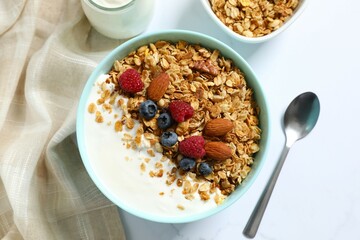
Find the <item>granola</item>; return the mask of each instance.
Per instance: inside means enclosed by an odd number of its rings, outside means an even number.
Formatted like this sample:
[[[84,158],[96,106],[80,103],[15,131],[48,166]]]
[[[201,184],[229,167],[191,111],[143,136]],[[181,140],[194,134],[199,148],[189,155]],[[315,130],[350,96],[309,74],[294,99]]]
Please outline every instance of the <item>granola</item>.
[[[139,122],[135,136],[125,133],[122,139],[128,148],[135,149],[140,146],[142,138],[146,139],[152,147],[147,150],[148,158],[139,164],[140,171],[147,172],[146,163],[158,153],[162,153],[163,157],[156,164],[156,169],[148,172],[151,177],[161,177],[166,176],[166,184],[182,188],[185,199],[192,200],[196,192],[204,202],[209,200],[212,193],[215,202],[219,204],[244,180],[250,171],[254,160],[254,154],[259,151],[260,132],[258,115],[260,110],[253,96],[253,90],[249,87],[241,70],[235,66],[231,60],[223,57],[218,50],[211,50],[196,44],[190,44],[184,41],[173,43],[166,41],[159,41],[143,46],[132,52],[122,59],[115,61],[107,79],[100,85],[99,98],[96,103],[89,103],[88,112],[95,115],[95,121],[101,123],[97,108],[105,108],[110,114],[112,108],[120,108],[123,112],[122,116],[114,115],[113,127],[115,132],[136,128],[135,121]],[[177,151],[178,143],[172,147],[165,147],[160,144],[160,136],[163,131],[157,127],[156,118],[148,120],[141,118],[139,114],[139,105],[146,100],[146,90],[154,76],[161,72],[166,72],[170,77],[170,83],[164,95],[157,103],[159,108],[166,108],[172,100],[181,100],[190,104],[195,111],[193,117],[172,127],[173,131],[177,133],[180,141],[190,136],[201,136],[206,123],[212,119],[221,118],[230,120],[234,125],[233,129],[223,136],[203,136],[207,140],[223,142],[231,148],[231,156],[223,161],[217,161],[206,159],[198,159],[198,165],[202,160],[211,161],[213,172],[205,177],[194,172],[184,172],[177,167],[182,155]],[[145,86],[143,91],[130,95],[122,92],[118,84],[118,76],[128,68],[134,68],[140,73]],[[169,171],[164,173],[163,166],[167,159],[174,167]],[[120,95],[128,100],[123,99],[117,100]]]
[[[260,37],[268,34],[280,28],[292,15],[294,11],[299,4],[299,0],[209,0],[212,9],[216,16],[229,28],[233,31],[241,35],[248,37]]]

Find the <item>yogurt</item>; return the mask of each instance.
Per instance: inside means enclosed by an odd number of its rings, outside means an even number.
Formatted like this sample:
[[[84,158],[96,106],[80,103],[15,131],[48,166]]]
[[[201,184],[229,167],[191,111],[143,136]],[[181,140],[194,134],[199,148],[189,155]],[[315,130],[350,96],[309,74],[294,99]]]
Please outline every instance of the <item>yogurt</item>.
[[[103,7],[110,8],[116,8],[124,6],[133,1],[134,0],[92,0],[94,3]]]
[[[201,199],[200,195],[197,191],[188,198],[189,195],[184,194],[184,186],[178,186],[176,182],[169,184],[167,182],[169,173],[176,167],[174,163],[152,148],[148,140],[142,137],[138,146],[133,146],[129,147],[129,140],[135,136],[140,123],[136,122],[133,129],[129,130],[124,126],[123,131],[114,131],[114,123],[117,119],[121,119],[124,112],[120,107],[114,107],[110,110],[97,105],[96,110],[102,117],[102,124],[95,121],[97,114],[95,113],[86,112],[85,123],[85,142],[90,164],[101,183],[115,198],[117,202],[121,203],[125,208],[161,217],[183,217],[203,212],[218,206],[214,198],[224,199],[225,197],[218,190],[212,193],[210,199],[205,201]],[[108,77],[108,75],[101,75],[97,80],[92,89],[87,104],[88,106],[97,102],[101,93],[102,84]],[[184,179],[192,185],[197,184],[201,187],[206,187],[207,181],[199,179],[195,180],[189,175]],[[123,97],[118,95],[114,102],[118,102],[119,100],[126,101]],[[113,85],[107,84],[108,91],[113,91]],[[164,174],[157,174],[162,170]]]
[[[128,39],[139,34],[145,30],[152,19],[155,0],[81,0],[82,7],[84,12],[92,26],[100,33],[110,38],[119,39]]]

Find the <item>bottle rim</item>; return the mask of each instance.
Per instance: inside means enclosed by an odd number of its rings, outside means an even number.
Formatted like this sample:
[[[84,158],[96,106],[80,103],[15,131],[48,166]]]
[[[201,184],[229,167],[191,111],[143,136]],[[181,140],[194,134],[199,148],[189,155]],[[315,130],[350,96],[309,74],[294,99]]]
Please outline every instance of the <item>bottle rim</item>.
[[[109,11],[116,11],[125,9],[129,7],[134,4],[134,2],[137,0],[131,0],[127,3],[126,4],[119,7],[105,7],[96,3],[92,0],[88,0],[93,6],[98,8],[102,10]]]

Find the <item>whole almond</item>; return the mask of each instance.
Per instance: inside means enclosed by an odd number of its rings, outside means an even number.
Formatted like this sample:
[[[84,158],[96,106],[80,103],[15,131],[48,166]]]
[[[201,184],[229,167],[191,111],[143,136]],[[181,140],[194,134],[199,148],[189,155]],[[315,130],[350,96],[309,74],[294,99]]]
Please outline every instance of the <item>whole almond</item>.
[[[204,147],[206,152],[206,155],[210,158],[214,160],[221,161],[223,161],[231,157],[232,156],[232,152],[230,147],[223,142],[207,142]]]
[[[226,119],[219,118],[217,119],[213,119],[207,122],[204,128],[204,131],[205,135],[212,137],[214,136],[215,137],[223,136],[224,135],[233,129],[234,125],[233,124],[230,120]]]
[[[147,89],[147,97],[151,100],[155,101],[159,101],[164,95],[168,87],[170,82],[170,78],[168,74],[164,72],[162,72],[153,79]]]

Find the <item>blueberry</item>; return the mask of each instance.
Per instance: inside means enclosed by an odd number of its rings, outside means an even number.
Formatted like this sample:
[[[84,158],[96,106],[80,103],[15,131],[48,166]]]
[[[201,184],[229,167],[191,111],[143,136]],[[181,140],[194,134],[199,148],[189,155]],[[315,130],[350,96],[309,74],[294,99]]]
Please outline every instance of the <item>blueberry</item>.
[[[183,158],[179,161],[179,165],[181,169],[185,171],[189,171],[194,168],[195,164],[196,164],[195,160],[191,158],[185,158],[187,157]]]
[[[212,173],[212,169],[210,165],[209,167],[209,164],[205,162],[203,162],[199,164],[198,170],[201,175],[206,176]]]
[[[178,140],[178,137],[176,133],[174,132],[166,131],[168,132],[163,132],[161,136],[161,140],[160,140],[162,145],[168,147],[170,147],[176,144]]]
[[[157,120],[158,127],[163,130],[168,128],[172,125],[173,121],[170,115],[171,114],[164,112],[166,113],[161,113]]]
[[[145,100],[147,101],[142,102],[140,106],[139,111],[140,115],[147,120],[149,120],[153,118],[156,114],[157,110],[157,106],[154,102],[150,100]]]

